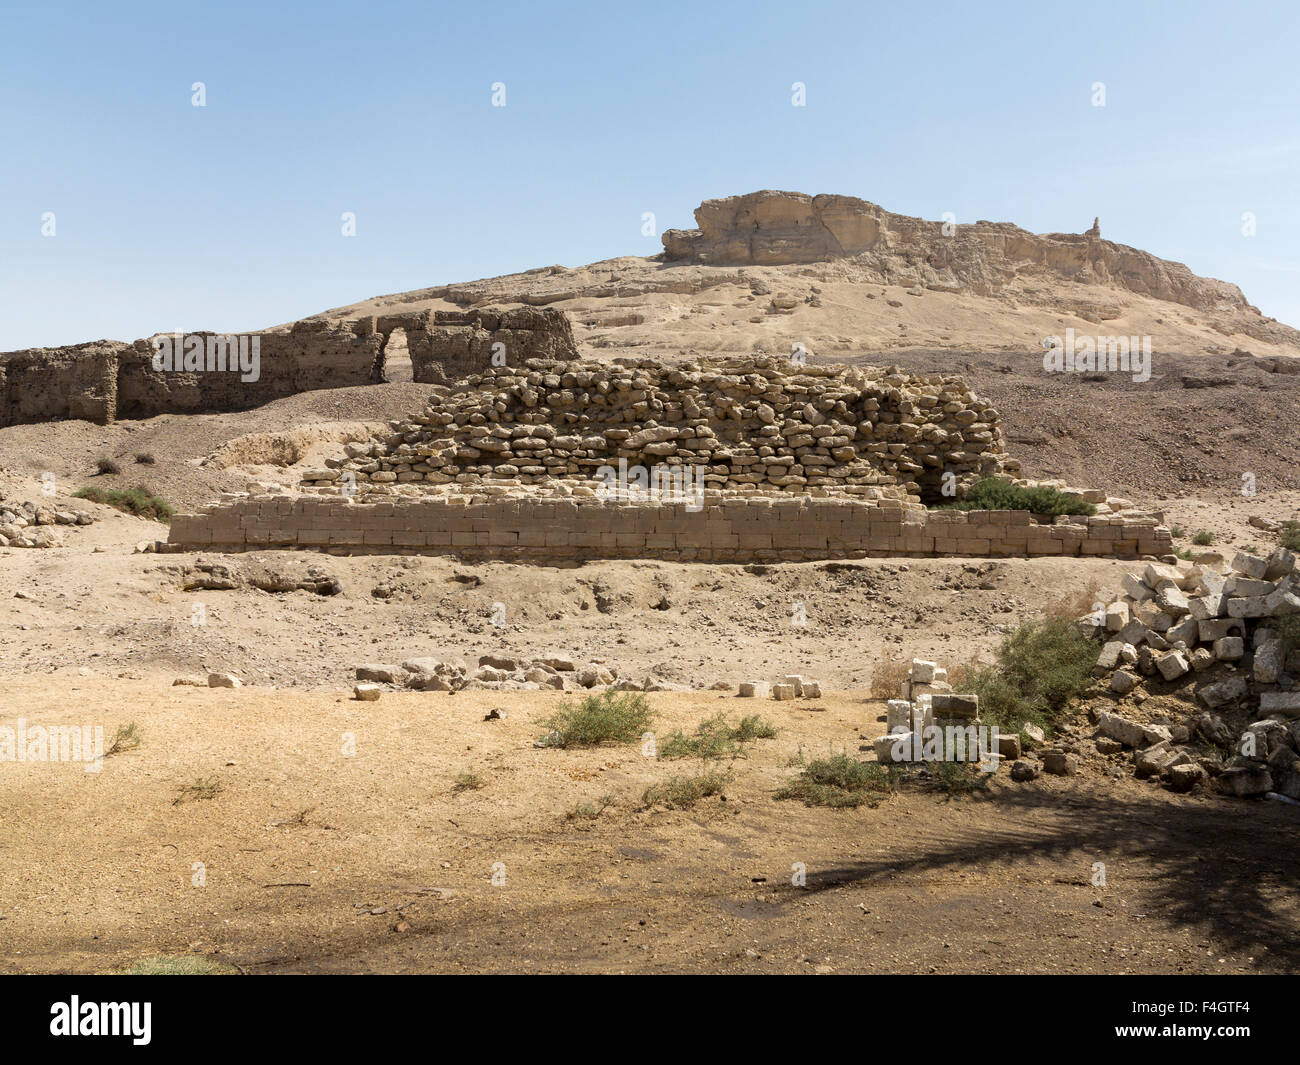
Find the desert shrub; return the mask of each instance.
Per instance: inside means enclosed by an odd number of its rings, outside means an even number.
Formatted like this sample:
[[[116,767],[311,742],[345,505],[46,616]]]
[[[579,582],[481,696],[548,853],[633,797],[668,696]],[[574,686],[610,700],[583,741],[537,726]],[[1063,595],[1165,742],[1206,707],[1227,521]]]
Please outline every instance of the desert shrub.
[[[213,799],[223,790],[220,781],[214,778],[206,779],[201,778],[190,784],[181,786],[177,790],[177,796],[173,801],[173,805],[179,805],[187,802]]]
[[[987,789],[990,775],[969,762],[951,761],[935,761],[926,763],[927,774],[923,784],[926,789],[943,792],[951,796],[956,797]]]
[[[1212,532],[1205,530],[1199,530],[1192,538],[1193,544],[1197,546],[1211,546],[1215,541],[1215,536]]]
[[[668,736],[659,749],[659,757],[668,759],[690,757],[709,759],[731,758],[743,756],[747,746],[760,739],[775,738],[777,728],[757,714],[745,716],[736,726],[729,725],[723,712],[716,715],[700,722],[693,734],[689,735],[679,730]]]
[[[1095,514],[1096,506],[1083,500],[1079,495],[1044,486],[1032,487],[1019,486],[1002,478],[982,478],[970,487],[962,500],[938,505],[933,509],[982,510],[1025,510],[1038,515],[1046,516]]]
[[[645,698],[640,692],[606,692],[585,696],[577,706],[567,702],[541,724],[549,731],[537,742],[541,747],[589,747],[607,743],[629,743],[638,740],[653,722],[653,715]]]
[[[135,454],[135,462],[138,464],[151,465],[155,464],[155,458],[152,453],[144,452]]]
[[[451,790],[454,794],[469,790],[479,790],[486,786],[487,782],[484,778],[472,772],[465,771],[458,774],[453,782]]]
[[[141,485],[130,489],[103,489],[96,486],[83,487],[74,493],[74,497],[86,499],[92,502],[109,505],[123,511],[145,519],[161,522],[169,521],[175,512],[173,507],[163,499],[152,494],[146,486]]]
[[[123,726],[118,727],[108,747],[105,751],[105,756],[111,755],[134,749],[141,745],[142,739],[137,725],[133,722]]]
[[[566,820],[572,821],[577,820],[595,820],[608,808],[614,805],[614,798],[610,795],[604,795],[593,803],[584,803],[576,805],[566,813]]]
[[[1292,551],[1300,551],[1300,521],[1289,520],[1282,523],[1282,528],[1280,534],[1280,546]]]
[[[965,680],[962,688],[980,697],[980,715],[986,725],[996,725],[1004,731],[1019,731],[1029,723],[1051,728],[1073,698],[1089,686],[1098,651],[1095,640],[1081,633],[1067,618],[1049,618],[1023,623],[1006,636],[997,651],[995,665],[973,670]]]
[[[1185,528],[1176,524],[1170,527],[1171,537],[1175,539],[1182,539],[1186,534]]]
[[[873,671],[870,686],[870,696],[874,699],[884,700],[901,698],[902,683],[910,676],[911,656],[904,656],[899,658],[878,663]]]
[[[689,808],[702,799],[715,794],[720,794],[730,779],[729,773],[715,768],[693,775],[674,776],[647,789],[643,796],[643,804],[646,808],[662,805],[675,809]]]
[[[1073,620],[1090,613],[1095,609],[1097,603],[1103,601],[1103,594],[1099,580],[1092,580],[1080,592],[1063,597],[1046,607],[1043,612],[1045,616],[1055,618],[1064,618]]]
[[[117,975],[235,975],[239,972],[235,967],[199,956],[170,956],[164,955],[139,960],[128,967],[118,971]]]
[[[842,752],[828,758],[815,760],[806,765],[774,795],[778,800],[799,799],[810,805],[844,808],[851,808],[863,805],[877,805],[895,791],[898,770],[872,762],[859,761]]]
[[[111,459],[102,457],[96,460],[96,468],[99,475],[115,475],[121,472],[118,463]]]

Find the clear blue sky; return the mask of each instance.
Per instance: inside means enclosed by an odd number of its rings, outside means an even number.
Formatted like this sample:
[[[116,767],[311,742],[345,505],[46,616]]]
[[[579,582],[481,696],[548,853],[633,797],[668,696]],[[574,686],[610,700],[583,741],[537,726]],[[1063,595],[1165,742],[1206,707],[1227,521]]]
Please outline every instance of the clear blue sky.
[[[641,213],[655,211],[659,228],[690,226],[699,200],[767,188],[856,195],[908,215],[1011,221],[1036,232],[1085,229],[1100,214],[1104,235],[1238,284],[1263,312],[1300,326],[1300,79],[1297,75],[1300,6],[1293,2],[883,3],[476,3],[11,3],[0,15],[0,350],[105,338],[130,339],[168,328],[251,330],[376,295],[548,265],[658,252],[659,240],[641,236]],[[357,237],[340,236],[342,212],[356,212]],[[791,107],[791,84],[807,84],[807,107]],[[193,82],[206,83],[207,107],[190,106]],[[507,107],[491,107],[491,84],[505,82]],[[41,236],[43,213],[55,212],[56,237]],[[1106,107],[1092,107],[1092,84],[1106,84]],[[1258,234],[1243,237],[1241,215],[1255,213]]]

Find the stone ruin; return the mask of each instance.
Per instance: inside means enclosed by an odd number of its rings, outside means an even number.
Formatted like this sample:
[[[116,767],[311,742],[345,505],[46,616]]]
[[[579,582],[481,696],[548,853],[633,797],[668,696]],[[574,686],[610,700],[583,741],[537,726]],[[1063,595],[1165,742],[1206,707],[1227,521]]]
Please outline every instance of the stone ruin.
[[[894,368],[805,367],[762,355],[668,364],[649,359],[620,359],[612,363],[534,359],[479,371],[436,393],[425,410],[304,475],[300,494],[243,493],[173,520],[167,550],[308,547],[340,553],[444,553],[466,558],[562,563],[598,558],[655,558],[680,561],[750,562],[916,555],[1010,556],[1071,555],[1158,557],[1172,549],[1162,518],[1096,492],[1085,493],[1097,514],[1039,519],[1025,511],[930,510],[926,504],[956,498],[982,476],[1017,476],[1020,465],[1004,452],[998,412],[954,375],[913,375]]]
[[[426,310],[340,320],[308,318],[285,328],[255,333],[260,353],[257,380],[243,380],[240,373],[208,367],[226,364],[224,346],[231,336],[202,331],[184,335],[203,338],[203,368],[155,369],[155,344],[167,334],[130,342],[102,341],[51,349],[30,349],[0,353],[0,427],[61,419],[82,419],[105,425],[119,418],[143,419],[165,413],[200,413],[247,409],[304,391],[374,384],[385,381],[385,353],[392,333],[400,328],[406,332],[414,381],[441,385],[489,362],[496,351],[513,361],[536,357],[569,359],[577,355],[571,327],[564,313],[555,309],[490,307],[463,311]]]
[[[1300,801],[1300,581],[1295,554],[1281,546],[1266,558],[1239,551],[1231,560],[1207,551],[1204,562],[1153,563],[1123,578],[1123,595],[1079,620],[1082,629],[1106,636],[1094,672],[1105,679],[1116,706],[1098,716],[1099,733],[1115,748],[1133,750],[1136,775],[1164,781],[1179,791],[1213,779],[1220,791],[1237,796],[1276,794]],[[1201,709],[1186,722],[1135,721],[1146,698],[1174,687],[1185,689]],[[1228,717],[1244,722],[1244,729],[1228,724]]]
[[[818,487],[865,497],[940,499],[945,475],[958,489],[975,479],[1019,468],[1004,452],[998,412],[953,375],[914,376],[898,368],[794,367],[786,360],[760,357],[667,364],[653,359],[619,359],[612,363],[534,359],[473,374],[433,399],[423,413],[394,425],[392,433],[368,443],[348,445],[348,458],[304,475],[305,485],[333,491],[346,473],[366,489],[362,496],[385,496],[384,485],[536,485],[559,481],[591,485],[602,466],[685,466],[709,489],[802,491]]]

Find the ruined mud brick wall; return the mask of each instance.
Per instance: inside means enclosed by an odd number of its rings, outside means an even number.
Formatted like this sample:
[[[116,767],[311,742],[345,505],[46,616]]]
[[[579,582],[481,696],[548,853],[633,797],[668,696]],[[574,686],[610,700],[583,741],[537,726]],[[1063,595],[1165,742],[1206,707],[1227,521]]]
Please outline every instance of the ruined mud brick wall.
[[[795,367],[787,360],[759,356],[670,364],[651,359],[619,359],[611,363],[538,359],[496,368],[487,362],[445,394],[435,396],[422,414],[394,424],[392,432],[371,442],[347,445],[347,457],[305,474],[305,485],[329,489],[346,473],[366,494],[390,485],[424,487],[480,483],[532,485],[562,480],[591,484],[601,466],[689,466],[708,488],[800,492],[822,487],[852,495],[879,496],[882,486],[926,499],[940,499],[946,474],[956,491],[982,476],[1018,471],[1020,465],[1005,454],[997,410],[955,375],[908,375],[897,368]]]
[[[378,335],[384,348],[397,328],[405,330],[414,382],[447,384],[491,364],[496,351],[510,364],[518,365],[532,358],[567,360],[577,358],[577,348],[570,322],[562,310],[527,307],[505,309],[497,307],[460,311],[434,310],[375,316],[364,326]]]
[[[306,320],[295,323],[287,332],[260,333],[260,373],[256,381],[243,381],[237,369],[195,372],[155,370],[152,363],[154,351],[149,341],[136,341],[130,357],[120,362],[117,391],[117,417],[144,418],[157,414],[247,409],[304,391],[370,384],[378,382],[380,343],[360,322],[334,323],[322,320]],[[227,365],[237,366],[237,357]]]
[[[383,378],[383,352],[394,329],[406,330],[415,381],[444,384],[490,364],[496,350],[515,363],[531,358],[572,359],[578,355],[570,324],[562,310],[525,307],[513,309],[491,308],[467,311],[427,311],[336,321],[320,318],[300,320],[286,330],[251,334],[260,337],[260,371],[257,381],[242,381],[240,372],[154,370],[152,341],[145,339],[129,342],[103,341],[51,349],[33,349],[0,353],[0,426],[74,418],[105,424],[119,418],[145,418],[164,413],[196,413],[246,409],[304,391],[379,383]],[[197,331],[185,335],[209,337],[217,334]]]
[[[119,342],[98,341],[57,349],[30,349],[0,354],[0,426],[76,418],[102,423],[112,420],[115,414],[119,358],[130,346]]]
[[[551,564],[611,558],[720,562],[785,561],[901,556],[1068,556],[1127,557],[1168,554],[1172,541],[1158,514],[1061,519],[1042,525],[1026,512],[931,511],[912,503],[835,498],[707,493],[702,508],[693,512],[682,503],[622,502],[585,497],[551,498],[536,494],[468,496],[448,494],[363,503],[335,496],[247,496],[172,519],[170,549],[236,551],[304,547],[340,554],[388,553],[451,554],[468,560],[499,559]]]
[[[79,417],[105,425],[119,417],[146,418],[159,414],[247,409],[302,391],[366,384],[379,381],[380,340],[368,328],[368,319],[343,323],[305,319],[285,331],[255,334],[260,337],[259,378],[255,381],[242,381],[239,371],[161,371],[153,369],[154,347],[148,339],[128,343],[103,341],[55,349],[35,349],[0,354],[0,426]],[[208,337],[215,334],[196,332],[191,335]]]

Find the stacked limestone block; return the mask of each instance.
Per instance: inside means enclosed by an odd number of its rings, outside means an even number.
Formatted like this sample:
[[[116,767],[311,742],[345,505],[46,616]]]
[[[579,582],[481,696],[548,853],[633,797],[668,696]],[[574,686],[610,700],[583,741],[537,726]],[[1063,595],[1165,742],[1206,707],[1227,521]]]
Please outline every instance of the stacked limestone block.
[[[1176,565],[1154,563],[1123,578],[1124,595],[1080,620],[1084,628],[1104,631],[1107,638],[1094,669],[1117,699],[1142,700],[1154,684],[1193,682],[1195,700],[1203,709],[1191,726],[1212,743],[1231,741],[1232,754],[1227,761],[1196,759],[1193,752],[1176,746],[1169,735],[1139,734],[1122,715],[1103,715],[1102,733],[1137,750],[1140,773],[1189,786],[1208,773],[1217,777],[1220,789],[1240,796],[1275,791],[1300,800],[1300,584],[1294,553],[1280,547],[1266,558],[1242,552],[1215,565],[1181,562]],[[1252,722],[1235,739],[1221,715],[1244,713]]]
[[[1126,557],[1159,553],[1169,533],[1152,516],[1102,518],[1102,525],[1063,523],[1036,525],[1025,512],[928,511],[916,502],[827,497],[706,492],[699,508],[683,502],[601,500],[592,493],[565,495],[515,489],[499,493],[428,493],[360,503],[345,495],[236,495],[172,519],[167,550],[206,549],[238,551],[278,548],[317,549],[339,554],[385,553],[450,554],[467,560],[494,559],[528,562],[563,562],[610,558],[724,562],[789,561],[883,557],[1072,555],[1093,554]]]
[[[954,693],[945,669],[930,661],[914,659],[902,686],[901,697],[887,702],[887,733],[874,739],[872,743],[878,762],[890,764],[928,759],[927,749],[939,751],[941,759],[959,758],[995,765],[1001,754],[997,751],[984,751],[977,695]],[[949,741],[950,730],[963,732],[961,747],[955,748]],[[944,735],[943,741],[934,749],[931,736]]]
[[[331,490],[345,473],[368,491],[395,485],[503,484],[536,485],[560,479],[591,483],[601,466],[688,466],[711,489],[801,492],[819,488],[872,497],[904,491],[914,497],[939,498],[945,473],[959,490],[977,478],[1019,469],[1004,453],[998,412],[954,375],[913,375],[894,368],[798,367],[785,360],[760,356],[669,364],[650,359],[619,359],[612,363],[534,359],[470,375],[380,439],[347,447],[347,457],[304,475],[305,484]]]
[[[739,683],[738,696],[742,698],[771,698],[777,701],[788,701],[798,699],[816,699],[821,697],[822,693],[821,683],[807,678],[801,675],[786,675],[782,680],[774,684],[766,681],[755,680]]]

